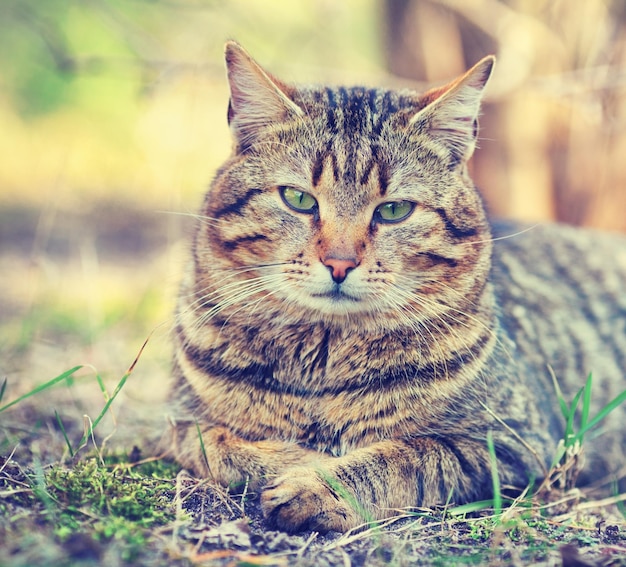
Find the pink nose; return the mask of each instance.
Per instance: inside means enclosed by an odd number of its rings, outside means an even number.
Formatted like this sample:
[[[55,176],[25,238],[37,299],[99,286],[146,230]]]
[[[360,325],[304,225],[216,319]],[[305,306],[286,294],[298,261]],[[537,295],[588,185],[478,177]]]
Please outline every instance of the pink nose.
[[[357,267],[357,261],[352,259],[327,258],[322,260],[322,263],[328,268],[331,273],[333,281],[337,283],[341,283],[346,279],[348,272]]]

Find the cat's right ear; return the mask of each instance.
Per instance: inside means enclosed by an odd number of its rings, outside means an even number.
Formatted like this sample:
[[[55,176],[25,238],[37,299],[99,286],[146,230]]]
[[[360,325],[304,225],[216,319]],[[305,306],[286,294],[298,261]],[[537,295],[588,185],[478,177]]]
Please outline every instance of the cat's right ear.
[[[290,97],[292,89],[268,73],[237,43],[233,41],[228,41],[225,47],[225,56],[228,80],[230,87],[230,98],[228,112],[228,121],[237,142],[243,147],[249,145],[263,128],[275,123],[284,121],[290,118],[304,115],[303,111]]]

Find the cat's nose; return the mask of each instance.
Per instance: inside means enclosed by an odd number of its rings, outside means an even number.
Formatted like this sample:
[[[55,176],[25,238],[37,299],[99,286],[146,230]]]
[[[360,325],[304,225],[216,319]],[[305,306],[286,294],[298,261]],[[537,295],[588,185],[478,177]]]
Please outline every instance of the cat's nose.
[[[342,283],[346,278],[349,272],[358,266],[357,261],[353,259],[331,258],[327,258],[322,260],[322,263],[328,268],[331,273],[333,281],[337,283]]]

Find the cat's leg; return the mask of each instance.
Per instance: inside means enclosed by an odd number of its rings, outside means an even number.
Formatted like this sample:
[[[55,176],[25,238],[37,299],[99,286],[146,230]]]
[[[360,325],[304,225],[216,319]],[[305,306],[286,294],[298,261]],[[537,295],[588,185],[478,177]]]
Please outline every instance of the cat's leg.
[[[228,428],[220,426],[212,427],[201,427],[199,432],[195,423],[178,423],[173,425],[168,439],[166,452],[172,455],[183,467],[191,469],[200,476],[210,478],[225,486],[231,486],[247,482],[251,488],[257,487],[273,479],[289,467],[311,465],[320,459],[320,453],[305,449],[294,443],[274,440],[248,441],[232,433]]]
[[[262,507],[267,520],[271,526],[290,532],[308,529],[319,531],[344,531],[372,520],[393,516],[395,509],[413,506],[429,506],[446,503],[449,499],[454,502],[465,502],[489,492],[491,482],[490,457],[485,443],[459,438],[437,439],[424,437],[407,440],[387,440],[352,452],[344,456],[326,460],[322,468],[300,467],[288,470],[265,489],[262,495]],[[499,463],[504,478],[510,478],[506,471],[507,465]],[[506,458],[516,460],[513,452],[508,450]],[[518,466],[511,462],[512,468]]]

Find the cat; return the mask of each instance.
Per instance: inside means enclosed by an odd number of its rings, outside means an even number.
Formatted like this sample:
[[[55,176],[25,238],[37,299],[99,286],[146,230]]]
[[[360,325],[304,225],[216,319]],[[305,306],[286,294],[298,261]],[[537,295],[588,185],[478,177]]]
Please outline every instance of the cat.
[[[295,86],[281,81],[262,68],[239,44],[227,42],[225,53],[230,95],[228,118],[233,140],[232,154],[217,173],[203,203],[178,304],[175,335],[172,448],[175,458],[185,467],[225,485],[245,485],[261,492],[261,504],[268,526],[287,531],[346,531],[370,520],[388,517],[396,508],[467,502],[492,496],[494,454],[501,485],[522,488],[545,477],[565,428],[552,375],[558,379],[565,399],[570,400],[594,372],[593,411],[626,389],[626,238],[556,225],[528,227],[490,222],[466,167],[477,142],[479,105],[496,59],[488,55],[457,80],[424,93],[359,87]],[[615,474],[624,461],[624,409],[618,408],[605,420],[603,435],[591,443],[590,475]]]

